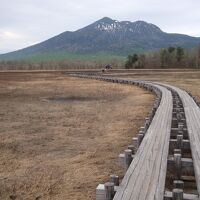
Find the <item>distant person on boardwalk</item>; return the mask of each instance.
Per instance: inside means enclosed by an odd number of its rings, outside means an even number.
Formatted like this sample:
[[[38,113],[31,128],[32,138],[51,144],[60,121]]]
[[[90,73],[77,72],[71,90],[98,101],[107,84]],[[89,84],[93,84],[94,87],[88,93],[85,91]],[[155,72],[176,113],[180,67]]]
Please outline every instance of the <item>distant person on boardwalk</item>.
[[[112,65],[111,64],[107,64],[105,67],[105,69],[112,69]]]
[[[112,65],[110,64],[109,64],[105,65],[105,66],[102,70],[102,72],[104,72],[108,70],[112,69]]]

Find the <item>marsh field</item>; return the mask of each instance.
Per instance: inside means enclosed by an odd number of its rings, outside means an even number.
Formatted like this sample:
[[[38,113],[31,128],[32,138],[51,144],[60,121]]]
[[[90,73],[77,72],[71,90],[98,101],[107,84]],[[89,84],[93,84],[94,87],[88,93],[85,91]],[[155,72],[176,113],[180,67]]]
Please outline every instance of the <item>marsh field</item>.
[[[124,150],[131,141],[131,139],[143,123],[145,117],[151,108],[155,96],[139,88],[108,83],[68,77],[61,73],[0,73],[0,80],[0,180],[0,193],[1,199],[68,199],[73,200],[94,199],[96,186],[107,181],[110,174],[115,173],[123,176],[123,169],[117,164],[117,155]]]
[[[150,93],[136,86],[122,85],[86,79],[82,79],[70,77],[64,72],[57,71],[52,72],[0,72],[0,199],[14,199],[38,200],[42,199],[63,200],[91,200],[95,199],[95,189],[98,184],[108,181],[109,175],[113,173],[118,174],[122,179],[124,171],[118,164],[117,158],[119,153],[123,152],[131,142],[131,140],[138,132],[139,128],[143,125],[144,119],[151,109],[155,97]],[[108,76],[155,81],[159,81],[172,84],[189,91],[200,100],[200,71],[183,70],[114,70],[103,75]]]

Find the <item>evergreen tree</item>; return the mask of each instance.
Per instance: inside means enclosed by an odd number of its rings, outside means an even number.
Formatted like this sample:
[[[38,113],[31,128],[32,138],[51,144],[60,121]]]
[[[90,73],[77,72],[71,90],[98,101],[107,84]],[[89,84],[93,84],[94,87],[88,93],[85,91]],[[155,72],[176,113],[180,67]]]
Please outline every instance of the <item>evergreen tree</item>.
[[[135,68],[136,65],[135,65],[138,60],[138,55],[136,54],[132,54],[134,55],[128,55],[127,62],[126,60],[125,67],[126,69]]]
[[[169,47],[168,50],[169,53],[173,53],[176,49],[175,47]]]
[[[141,68],[140,69],[145,67],[146,56],[144,54],[140,54],[142,55],[139,55],[137,68]]]
[[[161,68],[165,68],[167,66],[168,60],[168,51],[165,49],[161,49],[160,52],[161,66]]]
[[[200,46],[199,44],[197,51],[197,68],[200,68]]]
[[[176,58],[178,62],[181,62],[184,56],[184,49],[180,47],[177,47],[176,52]]]
[[[130,55],[128,55],[127,60],[125,64],[125,68],[128,69],[132,68],[132,56]]]

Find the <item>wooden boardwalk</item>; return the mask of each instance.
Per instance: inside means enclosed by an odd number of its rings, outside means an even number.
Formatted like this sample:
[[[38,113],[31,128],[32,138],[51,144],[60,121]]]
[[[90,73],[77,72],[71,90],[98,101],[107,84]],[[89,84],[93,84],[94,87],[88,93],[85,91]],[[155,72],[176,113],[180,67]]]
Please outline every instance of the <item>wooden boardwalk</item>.
[[[141,86],[153,88],[160,91],[162,94],[160,104],[157,110],[133,159],[121,183],[117,188],[113,199],[116,200],[189,200],[195,200],[199,199],[200,189],[200,109],[198,106],[188,93],[176,87],[165,84],[141,81],[133,81],[129,79],[123,80],[125,79],[93,76],[85,76],[85,78],[90,78],[117,83],[128,84],[135,84]],[[174,163],[172,164],[175,168],[175,173],[176,179],[183,183],[180,171],[185,167],[195,175],[197,189],[197,193],[185,194],[182,187],[176,185],[172,192],[166,191],[166,178],[169,163]],[[182,149],[184,154],[184,148],[191,148],[192,158],[182,158],[181,155]],[[170,148],[175,145],[175,153],[169,154]],[[97,198],[102,199],[111,200],[112,198],[105,193],[105,198]],[[185,117],[178,120],[178,115],[180,114]],[[182,135],[180,135],[179,126],[182,127]],[[174,112],[181,104],[180,111]],[[188,134],[190,140],[184,138]],[[171,137],[178,137],[175,139],[171,139]],[[185,146],[178,145],[180,144],[185,144]],[[174,113],[177,118],[174,119]],[[172,159],[169,157],[173,155]],[[174,123],[176,124],[174,128]]]
[[[188,131],[190,142],[190,146],[191,148],[194,165],[195,175],[197,186],[198,192],[200,195],[200,109],[198,106],[189,94],[185,91],[176,87],[170,85],[164,84],[161,85],[166,86],[175,90],[179,95],[183,103],[184,108],[185,112]]]
[[[146,199],[151,200],[155,199],[159,200],[163,199],[164,193],[166,172],[167,168],[167,161],[169,145],[170,133],[171,127],[172,109],[172,105],[173,105],[171,92],[165,88],[160,86],[156,86],[162,91],[162,97],[160,105],[148,130],[133,160],[113,200],[144,200]]]

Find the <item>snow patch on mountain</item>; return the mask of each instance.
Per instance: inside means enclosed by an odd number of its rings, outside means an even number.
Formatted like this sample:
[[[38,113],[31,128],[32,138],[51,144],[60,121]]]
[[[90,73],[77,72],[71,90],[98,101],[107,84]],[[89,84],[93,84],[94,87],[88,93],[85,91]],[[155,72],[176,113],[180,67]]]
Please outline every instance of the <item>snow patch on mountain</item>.
[[[96,29],[102,31],[108,31],[108,32],[117,30],[122,29],[122,27],[119,22],[116,21],[110,24],[102,22],[96,25],[95,28]]]
[[[142,21],[131,22],[129,21],[121,21],[121,22],[107,18],[104,18],[96,23],[95,22],[95,27],[94,27],[96,30],[110,33],[123,32],[129,32],[133,34],[133,33],[145,35],[144,34],[152,35],[155,34],[162,32],[158,27],[152,24]]]

